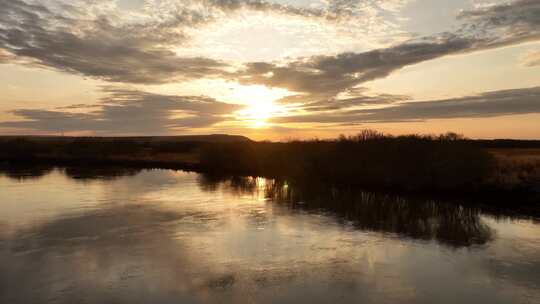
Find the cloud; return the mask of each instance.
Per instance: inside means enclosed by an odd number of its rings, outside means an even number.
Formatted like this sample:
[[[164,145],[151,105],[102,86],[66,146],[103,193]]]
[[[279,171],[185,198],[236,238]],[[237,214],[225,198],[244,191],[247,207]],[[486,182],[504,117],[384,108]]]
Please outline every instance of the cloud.
[[[220,102],[207,97],[195,96],[182,96],[162,95],[132,90],[113,88],[103,88],[107,95],[99,104],[89,105],[74,105],[53,110],[29,109],[18,109],[11,113],[25,120],[0,122],[0,127],[52,132],[68,132],[72,131],[83,132],[91,132],[107,134],[167,134],[174,131],[208,127],[220,122],[227,120],[227,115],[242,108],[244,106]],[[90,112],[75,112],[81,110],[89,111]]]
[[[226,64],[213,59],[203,58],[180,58],[167,47],[185,41],[185,34],[175,26],[180,23],[194,24],[199,21],[193,16],[178,17],[174,20],[148,21],[140,23],[125,23],[116,21],[122,19],[114,15],[99,15],[95,16],[88,11],[83,11],[73,6],[62,6],[63,10],[54,13],[48,6],[40,4],[32,4],[19,0],[0,0],[0,47],[17,56],[34,60],[41,65],[65,71],[117,82],[142,83],[161,83],[180,78],[190,78],[209,77],[221,73]]]
[[[143,14],[133,16],[117,10],[108,0],[94,1],[79,0],[74,2],[52,1],[45,3],[16,0],[0,0],[0,48],[22,58],[27,58],[35,64],[114,82],[156,84],[186,79],[220,76],[229,65],[216,59],[192,57],[179,57],[172,49],[187,43],[189,37],[184,30],[216,21],[221,15],[244,9],[273,12],[308,17],[325,17],[326,13],[316,10],[290,7],[261,1],[219,0],[205,0],[180,2],[161,1],[154,3],[148,2]],[[0,60],[5,61],[10,58],[1,55]]]
[[[12,59],[12,55],[9,53],[0,49],[0,64],[5,63],[7,63],[11,61]]]
[[[465,22],[464,27],[460,29],[460,32],[482,38],[483,42],[483,47],[495,47],[540,39],[540,2],[536,0],[519,0],[508,3],[484,7],[474,10],[462,11],[457,18]]]
[[[114,82],[152,84],[157,84],[190,79],[221,77],[227,77],[227,70],[233,68],[229,64],[216,59],[179,56],[172,50],[185,45],[191,40],[186,30],[202,26],[211,22],[216,22],[236,12],[245,10],[281,14],[339,22],[353,18],[360,19],[374,12],[391,12],[407,1],[401,0],[384,1],[374,0],[357,3],[353,1],[329,1],[327,5],[318,8],[310,7],[298,7],[259,0],[233,0],[147,1],[143,9],[136,14],[119,10],[114,0],[81,0],[69,1],[57,0],[45,2],[26,0],[0,0],[0,47],[16,56],[27,59],[32,63],[64,71]]]
[[[16,56],[30,59],[34,63],[68,72],[115,82],[157,84],[189,79],[210,78],[232,78],[244,83],[254,83],[289,89],[296,92],[332,96],[361,83],[384,77],[406,66],[447,55],[533,40],[540,39],[540,3],[532,0],[520,0],[512,3],[462,12],[458,17],[465,24],[459,31],[421,38],[385,48],[359,53],[344,53],[333,56],[319,56],[299,59],[286,63],[274,63],[256,62],[246,64],[244,70],[230,75],[231,65],[216,59],[178,56],[172,49],[188,44],[190,38],[186,30],[217,21],[235,12],[246,10],[267,12],[328,20],[338,20],[361,17],[373,11],[391,13],[400,9],[408,2],[404,0],[384,1],[378,0],[362,1],[329,1],[327,5],[319,8],[283,5],[260,0],[194,0],[181,2],[173,1],[149,1],[142,11],[137,14],[130,14],[120,11],[111,0],[80,0],[68,2],[57,0],[44,3],[19,0],[0,0],[0,48]],[[3,55],[0,60],[7,61]]]
[[[521,65],[525,67],[533,67],[540,66],[540,50],[536,50],[528,53],[521,59]]]
[[[385,105],[392,104],[409,100],[410,97],[403,95],[382,94],[370,95],[366,95],[362,94],[357,96],[337,99],[338,98],[333,98],[307,103],[301,106],[301,110],[309,112],[315,112],[332,111],[362,106],[381,105]]]
[[[344,53],[332,56],[318,56],[300,59],[285,63],[272,63],[258,62],[246,64],[245,68],[236,75],[238,81],[248,84],[262,84],[273,87],[283,87],[291,91],[314,95],[324,95],[333,96],[350,88],[366,82],[386,77],[392,73],[407,66],[442,57],[448,55],[471,52],[540,39],[540,2],[533,0],[522,0],[507,4],[499,5],[463,12],[457,18],[463,22],[463,26],[455,32],[449,32],[427,37],[422,37],[389,47],[358,53]]]
[[[302,8],[259,0],[202,0],[201,2],[205,7],[218,8],[226,12],[232,12],[244,9],[256,11],[270,12],[283,14],[294,15],[305,17],[323,17],[329,19],[335,19],[339,18],[335,14],[331,14],[329,11],[307,7]]]
[[[471,39],[461,37],[451,34],[447,34],[442,36],[427,38],[420,41],[413,41],[387,48],[374,50],[361,53],[344,53],[333,56],[317,56],[292,62],[285,65],[260,62],[247,64],[245,70],[238,73],[238,79],[241,83],[250,84],[262,84],[272,87],[279,87],[286,88],[291,91],[319,95],[323,94],[333,96],[361,83],[385,77],[393,72],[406,66],[437,58],[446,55],[464,51],[474,47],[475,41]]]
[[[420,121],[432,119],[465,118],[493,117],[507,115],[540,113],[540,87],[528,88],[488,92],[477,95],[441,100],[401,103],[389,107],[374,109],[353,109],[330,113],[300,115],[274,118],[272,122],[279,123],[354,123],[387,122]]]
[[[297,6],[277,3],[272,1],[254,0],[194,0],[190,2],[198,3],[207,8],[221,10],[226,13],[234,12],[242,10],[260,11],[309,18],[316,18],[331,21],[341,22],[360,17],[364,17],[375,14],[383,14],[390,15],[405,6],[411,0],[366,0],[362,1],[352,0],[336,0],[322,1],[313,5],[302,5],[301,3]]]

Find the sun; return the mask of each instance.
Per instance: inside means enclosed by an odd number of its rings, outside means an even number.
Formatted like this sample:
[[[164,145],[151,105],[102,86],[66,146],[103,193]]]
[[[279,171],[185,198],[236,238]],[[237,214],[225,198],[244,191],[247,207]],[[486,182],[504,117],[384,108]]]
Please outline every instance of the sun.
[[[288,95],[288,91],[280,89],[272,89],[259,85],[254,86],[242,86],[234,93],[240,98],[238,99],[243,100],[247,107],[235,113],[238,119],[246,123],[251,127],[258,128],[268,126],[268,120],[275,116],[284,114],[286,110],[285,106],[280,105],[275,102],[278,99]]]
[[[250,126],[258,128],[262,127],[267,126],[267,120],[271,118],[281,112],[280,107],[276,105],[272,102],[258,102],[250,105],[246,108],[237,112],[239,118],[243,121],[247,122]]]

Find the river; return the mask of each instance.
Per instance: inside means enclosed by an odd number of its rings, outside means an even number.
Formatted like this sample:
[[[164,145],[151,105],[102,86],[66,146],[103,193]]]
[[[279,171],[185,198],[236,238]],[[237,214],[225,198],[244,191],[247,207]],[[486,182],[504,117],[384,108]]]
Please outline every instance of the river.
[[[540,303],[540,220],[529,217],[497,213],[458,203],[414,199],[349,190],[323,189],[317,185],[291,185],[284,181],[241,177],[219,178],[181,171],[108,168],[60,168],[34,167],[4,169],[0,171],[0,303],[384,303]]]

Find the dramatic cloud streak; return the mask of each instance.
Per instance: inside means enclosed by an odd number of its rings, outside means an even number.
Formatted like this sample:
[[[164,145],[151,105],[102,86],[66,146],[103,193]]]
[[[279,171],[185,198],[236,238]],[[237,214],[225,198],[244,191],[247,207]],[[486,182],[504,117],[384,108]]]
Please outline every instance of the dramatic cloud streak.
[[[297,8],[261,1],[217,0],[190,1],[182,3],[164,1],[153,11],[137,18],[143,20],[135,22],[118,14],[116,10],[106,9],[108,1],[81,2],[97,9],[81,9],[82,5],[68,5],[62,2],[56,2],[61,9],[52,10],[52,5],[35,4],[19,0],[0,0],[0,47],[17,56],[32,59],[35,63],[65,71],[117,82],[150,84],[163,83],[185,79],[218,77],[233,78],[245,83],[254,83],[285,88],[293,91],[332,96],[346,89],[364,82],[384,77],[406,66],[447,55],[533,40],[540,38],[540,4],[536,1],[524,0],[479,10],[464,12],[458,17],[467,24],[457,32],[422,38],[387,48],[358,53],[345,53],[332,56],[321,56],[306,58],[283,64],[259,62],[246,64],[245,70],[230,76],[228,71],[233,67],[222,61],[206,58],[179,57],[172,49],[188,40],[185,29],[214,21],[221,15],[244,9],[273,12],[309,17],[335,17],[352,16],[367,5],[391,10],[402,5],[403,1],[382,2],[370,0],[362,5],[349,1],[331,1],[326,9]],[[166,13],[156,13],[161,6],[167,6]]]
[[[195,16],[178,16],[172,21],[151,21],[140,23],[120,23],[113,21],[115,16],[100,15],[94,16],[72,6],[64,6],[62,11],[54,12],[47,6],[39,4],[30,4],[20,0],[0,0],[0,46],[15,55],[33,60],[37,64],[65,71],[117,82],[142,83],[161,83],[180,78],[210,77],[221,73],[225,63],[205,58],[181,58],[168,48],[173,44],[182,42],[186,36],[177,28],[178,24],[193,24],[201,21]]]
[[[207,97],[159,95],[138,91],[113,88],[106,88],[107,97],[103,98],[100,104],[88,105],[76,105],[58,108],[54,110],[24,109],[16,110],[12,113],[25,120],[0,122],[1,127],[39,131],[62,132],[79,131],[109,134],[168,134],[173,131],[186,130],[197,128],[207,127],[227,119],[227,115],[242,108],[242,106],[238,105],[223,103]],[[81,113],[73,110],[82,110],[95,109],[89,112]]]
[[[148,2],[140,14],[134,15],[119,12],[115,7],[114,1],[107,0],[93,1],[80,0],[68,3],[58,0],[45,3],[16,0],[0,0],[0,48],[40,65],[60,70],[115,82],[153,84],[157,84],[181,80],[223,76],[229,65],[223,61],[207,58],[178,57],[173,49],[186,44],[190,40],[185,30],[220,20],[225,15],[244,10],[266,12],[332,21],[351,16],[352,12],[348,14],[341,8],[323,9],[299,8],[261,1],[237,0],[213,0],[165,1]]]
[[[386,48],[359,53],[344,53],[333,56],[319,56],[297,60],[285,64],[260,62],[247,64],[245,70],[238,74],[239,81],[250,84],[262,84],[274,87],[283,87],[293,91],[316,95],[324,94],[332,96],[349,88],[368,81],[383,78],[404,67],[449,55],[476,51],[540,39],[540,2],[533,0],[523,0],[509,4],[494,6],[484,9],[464,12],[458,17],[466,24],[454,33],[444,33],[434,36],[417,39]]]
[[[320,112],[333,111],[363,106],[386,105],[410,100],[410,97],[403,95],[382,94],[368,95],[362,93],[353,97],[341,98],[339,99],[335,98],[325,99],[317,101],[305,103],[301,106],[302,111],[309,112]],[[306,96],[292,96],[289,98],[295,98],[299,99]]]
[[[458,52],[472,48],[474,44],[473,40],[452,35],[430,39],[425,41],[411,42],[384,49],[375,50],[362,53],[345,53],[334,56],[319,56],[297,61],[284,65],[260,62],[247,64],[247,68],[239,76],[240,82],[248,84],[262,84],[273,87],[283,87],[292,91],[318,95],[324,94],[332,96],[358,84],[387,76],[391,73],[406,66]]]
[[[384,108],[356,110],[347,110],[339,112],[301,115],[275,118],[273,121],[277,123],[354,123],[387,122],[420,121],[433,119],[493,117],[507,115],[540,113],[540,87],[489,92],[477,95],[450,99],[403,103]]]

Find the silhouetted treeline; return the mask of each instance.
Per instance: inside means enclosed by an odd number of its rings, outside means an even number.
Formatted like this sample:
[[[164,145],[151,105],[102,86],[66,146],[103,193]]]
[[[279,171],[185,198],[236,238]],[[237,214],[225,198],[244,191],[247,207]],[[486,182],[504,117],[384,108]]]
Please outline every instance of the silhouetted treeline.
[[[8,161],[21,163],[32,162],[84,165],[107,164],[123,166],[180,168],[193,169],[198,161],[198,155],[201,147],[210,143],[244,141],[250,140],[242,136],[211,135],[209,136],[165,137],[127,137],[123,138],[71,137],[0,137],[0,161]]]
[[[210,135],[206,136],[157,137],[112,137],[108,138],[92,137],[0,137],[0,157],[5,158],[21,158],[42,156],[46,155],[59,156],[71,156],[84,158],[88,157],[95,158],[106,158],[115,155],[135,155],[145,153],[190,153],[195,151],[203,145],[213,142],[215,143],[226,142],[248,142],[249,139],[239,136],[217,135]]]
[[[134,154],[149,150],[156,152],[163,152],[167,151],[180,152],[188,152],[200,145],[200,142],[166,142],[137,141],[126,139],[103,140],[92,138],[75,138],[71,140],[52,139],[48,140],[37,140],[30,138],[17,138],[6,138],[0,142],[1,154],[13,157],[21,157],[34,156],[48,154],[56,154],[97,157],[106,156],[113,154]]]
[[[538,172],[536,163],[526,164],[534,167],[533,173],[524,175],[506,171],[515,171],[512,166],[501,167],[487,148],[498,147],[503,143],[510,145],[509,141],[474,141],[454,133],[435,136],[415,135],[391,136],[370,130],[365,130],[354,136],[342,136],[333,140],[316,140],[281,142],[254,142],[244,137],[219,135],[198,137],[74,138],[52,137],[48,138],[16,137],[0,137],[0,161],[23,162],[35,161],[84,165],[104,163],[120,166],[129,166],[189,169],[218,174],[230,174],[286,178],[292,180],[315,180],[330,184],[347,184],[373,189],[404,191],[448,191],[473,192],[490,188],[502,188],[500,183],[513,184],[507,190],[523,185],[533,184]],[[523,141],[510,141],[518,144]],[[521,144],[514,147],[521,148]]]
[[[488,152],[453,133],[439,136],[425,136],[415,135],[392,137],[373,131],[366,130],[355,136],[323,141],[316,140],[306,141],[296,141],[285,143],[273,143],[267,142],[207,145],[201,150],[200,163],[204,171],[289,178],[298,180],[307,179],[316,179],[327,183],[352,184],[367,187],[410,191],[421,190],[459,190],[474,191],[486,183],[494,166],[494,159]]]

